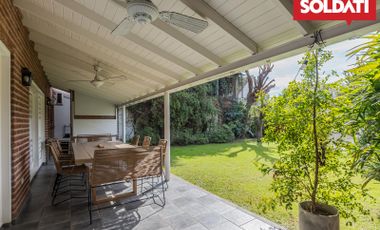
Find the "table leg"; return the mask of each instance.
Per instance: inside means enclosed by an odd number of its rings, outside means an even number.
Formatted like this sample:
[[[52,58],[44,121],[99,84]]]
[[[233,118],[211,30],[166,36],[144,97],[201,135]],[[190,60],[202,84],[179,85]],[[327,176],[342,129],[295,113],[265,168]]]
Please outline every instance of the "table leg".
[[[137,180],[135,179],[133,179],[132,182],[133,191],[131,192],[135,195],[137,195]]]

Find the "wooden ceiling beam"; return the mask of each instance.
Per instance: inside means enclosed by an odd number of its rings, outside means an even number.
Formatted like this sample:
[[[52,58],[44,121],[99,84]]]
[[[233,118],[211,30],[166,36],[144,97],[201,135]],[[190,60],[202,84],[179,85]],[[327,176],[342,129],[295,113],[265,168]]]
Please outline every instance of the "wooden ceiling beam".
[[[210,19],[227,33],[231,36],[238,41],[252,53],[258,53],[258,46],[255,41],[254,41],[229,21],[203,0],[182,0],[180,1],[199,15],[206,18]]]
[[[291,0],[272,0],[280,9],[286,17],[293,21],[294,25],[296,26],[299,31],[303,36],[313,33],[315,29],[312,24],[308,21],[297,20],[293,20],[293,1]]]

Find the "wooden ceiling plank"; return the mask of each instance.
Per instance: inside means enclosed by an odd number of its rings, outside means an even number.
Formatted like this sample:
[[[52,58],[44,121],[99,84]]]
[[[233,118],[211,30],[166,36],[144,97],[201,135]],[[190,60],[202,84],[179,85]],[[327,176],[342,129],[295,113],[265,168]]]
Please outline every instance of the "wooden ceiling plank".
[[[258,46],[255,41],[254,41],[229,21],[203,0],[182,0],[180,1],[199,15],[203,17],[209,18],[211,20],[226,32],[232,36],[232,37],[238,41],[250,51],[253,53],[258,53]]]
[[[175,39],[193,50],[206,58],[219,66],[222,66],[226,64],[224,60],[213,53],[205,47],[199,44],[178,30],[164,22],[163,23],[161,20],[157,20],[151,23],[153,25],[159,29]]]

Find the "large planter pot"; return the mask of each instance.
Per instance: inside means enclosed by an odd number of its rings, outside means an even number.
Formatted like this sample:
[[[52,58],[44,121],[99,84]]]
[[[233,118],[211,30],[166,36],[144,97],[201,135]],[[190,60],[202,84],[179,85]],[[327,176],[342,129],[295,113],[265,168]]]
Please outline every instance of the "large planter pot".
[[[317,212],[313,213],[308,210],[311,205],[311,201],[306,201],[299,204],[299,229],[302,230],[339,230],[339,212],[335,207],[323,204],[317,204]]]

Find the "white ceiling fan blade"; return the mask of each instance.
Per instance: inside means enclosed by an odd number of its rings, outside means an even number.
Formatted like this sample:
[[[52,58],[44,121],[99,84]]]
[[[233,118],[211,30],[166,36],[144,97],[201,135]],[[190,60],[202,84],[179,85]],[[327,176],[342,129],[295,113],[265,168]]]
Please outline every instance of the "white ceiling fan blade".
[[[111,33],[114,35],[125,35],[131,30],[135,23],[134,22],[130,17],[126,17],[121,21]]]
[[[175,12],[163,11],[159,13],[159,18],[166,23],[174,25],[190,31],[195,33],[199,33],[203,31],[208,26],[208,22],[207,21],[196,18],[189,16],[177,13]]]

